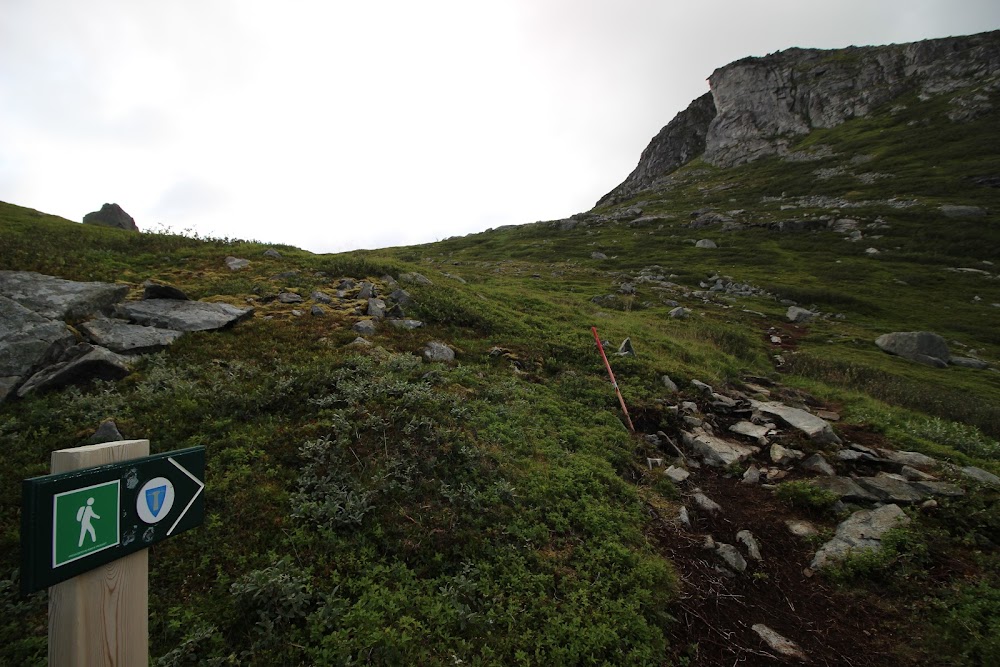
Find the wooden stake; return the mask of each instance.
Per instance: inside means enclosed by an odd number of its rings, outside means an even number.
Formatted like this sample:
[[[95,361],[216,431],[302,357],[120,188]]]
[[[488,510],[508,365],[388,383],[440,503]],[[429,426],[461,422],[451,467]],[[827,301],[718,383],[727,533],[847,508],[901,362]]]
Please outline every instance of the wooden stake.
[[[144,549],[49,588],[49,667],[127,667],[148,665],[148,550]],[[149,440],[130,440],[52,451],[51,470],[53,474],[149,456]]]
[[[610,379],[618,397],[630,432],[634,433],[635,430],[629,415],[627,408],[604,350],[598,334],[596,326],[593,326],[592,331],[596,343],[609,375]]]

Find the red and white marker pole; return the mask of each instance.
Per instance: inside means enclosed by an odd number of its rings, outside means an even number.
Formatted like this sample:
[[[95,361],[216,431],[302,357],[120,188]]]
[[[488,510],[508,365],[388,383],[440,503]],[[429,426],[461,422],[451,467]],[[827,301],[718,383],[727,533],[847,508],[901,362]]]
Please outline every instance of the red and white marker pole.
[[[591,329],[599,351],[608,372],[609,376],[618,398],[626,420],[630,432],[634,433],[635,430],[631,420],[624,400],[613,373],[599,337],[596,326]]]

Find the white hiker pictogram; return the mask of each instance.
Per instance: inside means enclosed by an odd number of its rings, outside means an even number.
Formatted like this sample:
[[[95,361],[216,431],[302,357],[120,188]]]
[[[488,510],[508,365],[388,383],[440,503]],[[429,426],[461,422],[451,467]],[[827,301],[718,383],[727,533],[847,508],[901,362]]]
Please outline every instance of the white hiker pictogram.
[[[89,533],[91,540],[96,543],[96,535],[95,530],[91,522],[92,519],[100,519],[101,517],[95,513],[92,507],[94,503],[94,498],[90,497],[87,501],[86,505],[79,508],[76,517],[77,521],[81,523],[81,530],[78,545],[78,547],[82,547],[85,535]]]

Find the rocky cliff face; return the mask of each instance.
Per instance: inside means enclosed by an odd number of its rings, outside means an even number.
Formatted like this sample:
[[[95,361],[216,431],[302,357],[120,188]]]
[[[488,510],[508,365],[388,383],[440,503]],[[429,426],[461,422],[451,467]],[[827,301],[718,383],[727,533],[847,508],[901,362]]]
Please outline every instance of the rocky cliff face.
[[[989,95],[1000,90],[1000,30],[971,36],[928,40],[909,44],[827,50],[793,48],[763,57],[742,59],[716,70],[709,78],[711,93],[693,102],[653,139],[628,179],[599,201],[599,205],[624,200],[700,154],[712,166],[731,167],[768,155],[787,153],[790,142],[814,129],[833,127],[853,118],[867,116],[877,108],[907,94],[916,93],[921,101],[940,94],[953,94],[950,118],[956,122],[971,120],[990,107]]]
[[[599,201],[598,205],[620,201],[628,198],[636,192],[649,187],[660,176],[670,173],[690,160],[704,153],[706,148],[706,137],[711,122],[716,114],[712,93],[709,92],[695,100],[658,133],[643,152],[638,165],[625,181]]]

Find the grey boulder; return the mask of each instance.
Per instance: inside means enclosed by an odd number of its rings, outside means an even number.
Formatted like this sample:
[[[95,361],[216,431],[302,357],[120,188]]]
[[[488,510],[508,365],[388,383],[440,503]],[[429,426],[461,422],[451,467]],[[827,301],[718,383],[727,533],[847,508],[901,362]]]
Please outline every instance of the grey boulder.
[[[44,365],[56,359],[77,341],[65,323],[46,318],[6,297],[0,295],[0,402],[7,398],[22,380]]]
[[[361,320],[353,325],[352,330],[356,333],[363,335],[372,335],[376,333],[376,325],[374,321],[369,319],[370,320]]]
[[[377,298],[369,298],[367,302],[367,315],[376,318],[383,318],[386,314],[386,304],[384,300]]]
[[[786,317],[789,322],[796,323],[805,323],[811,321],[816,315],[816,313],[807,309],[797,306],[790,306],[786,312]]]
[[[455,360],[455,353],[453,349],[446,344],[436,341],[432,341],[426,345],[422,353],[425,360],[429,362],[450,362]]]
[[[127,359],[105,348],[92,346],[84,343],[76,346],[75,354],[68,360],[51,365],[29,378],[18,390],[18,396],[22,397],[31,393],[55,389],[96,379],[107,380],[118,380],[129,374]]]
[[[941,337],[933,332],[894,332],[881,335],[875,340],[875,344],[884,351],[918,363],[943,368],[951,357],[947,342]]]

